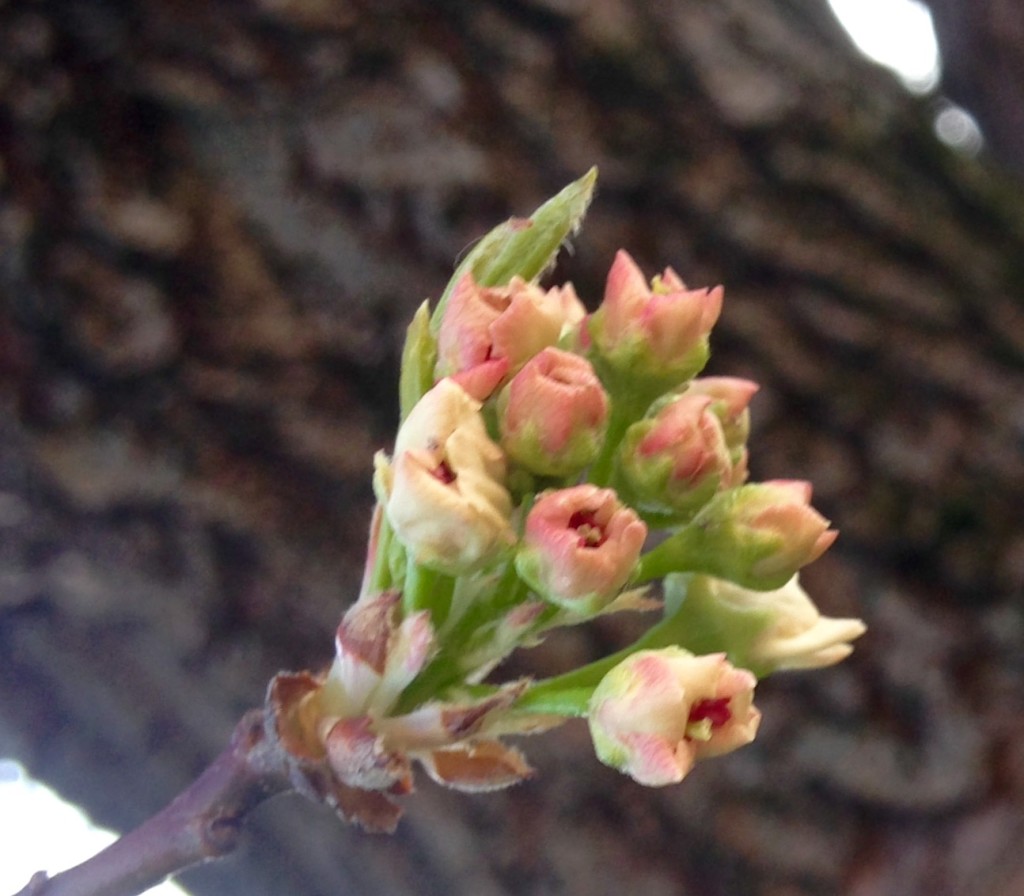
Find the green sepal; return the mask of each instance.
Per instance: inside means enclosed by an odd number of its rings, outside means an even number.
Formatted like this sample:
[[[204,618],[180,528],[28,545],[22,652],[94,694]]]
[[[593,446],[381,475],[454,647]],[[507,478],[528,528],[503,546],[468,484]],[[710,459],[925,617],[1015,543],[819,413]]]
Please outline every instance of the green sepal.
[[[704,369],[710,358],[710,340],[706,335],[685,355],[669,366],[654,357],[646,339],[639,334],[624,340],[610,355],[600,351],[597,331],[602,323],[602,307],[588,319],[586,326],[592,340],[586,354],[612,398],[627,397],[646,412],[653,403],[661,404],[660,398],[667,400],[682,392],[687,384]],[[644,413],[638,413],[633,419],[639,419]]]
[[[568,597],[559,594],[546,587],[542,567],[542,562],[539,551],[521,545],[514,558],[515,570],[521,580],[526,583],[533,592],[544,601],[569,613],[574,622],[581,622],[596,615],[616,597],[615,593],[592,592],[578,596]]]

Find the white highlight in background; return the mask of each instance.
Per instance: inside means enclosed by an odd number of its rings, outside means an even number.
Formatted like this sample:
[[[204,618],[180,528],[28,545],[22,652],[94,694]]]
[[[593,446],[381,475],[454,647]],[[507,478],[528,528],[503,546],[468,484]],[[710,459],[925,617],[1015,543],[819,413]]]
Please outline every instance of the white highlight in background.
[[[0,894],[19,892],[37,871],[44,870],[51,874],[67,869],[87,859],[116,839],[116,835],[93,825],[80,810],[64,801],[45,786],[29,778],[19,764],[7,759],[0,759],[0,884]],[[147,891],[148,896],[185,896],[185,891],[173,883],[164,883]]]
[[[893,70],[911,92],[930,95],[937,87],[941,71],[940,55],[930,12],[918,0],[829,0],[833,12],[863,54]],[[977,121],[964,109],[943,99],[934,119],[935,134],[942,142],[967,155],[975,155],[983,148],[984,138]]]
[[[940,73],[939,52],[930,13],[923,5],[915,0],[828,0],[834,13],[860,49],[864,54],[894,70],[910,90],[919,93],[928,93],[936,87]]]
[[[945,103],[936,116],[934,126],[937,137],[949,146],[969,155],[975,155],[983,148],[984,142],[983,136],[977,121],[964,109],[951,103]]]

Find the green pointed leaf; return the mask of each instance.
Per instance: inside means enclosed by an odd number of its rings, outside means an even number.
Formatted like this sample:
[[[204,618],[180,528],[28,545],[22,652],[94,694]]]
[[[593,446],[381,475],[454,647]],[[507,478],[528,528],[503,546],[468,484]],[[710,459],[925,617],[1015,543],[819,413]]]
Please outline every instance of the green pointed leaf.
[[[560,247],[566,239],[579,229],[593,195],[597,177],[597,169],[593,168],[582,177],[569,185],[542,205],[528,218],[513,218],[499,225],[482,238],[456,269],[439,301],[431,322],[436,333],[453,286],[470,270],[479,284],[486,286],[504,285],[517,275],[528,281],[538,278],[554,261]]]
[[[404,421],[421,396],[433,386],[433,373],[436,361],[437,347],[436,340],[431,331],[429,304],[426,300],[421,304],[408,328],[402,354],[399,385],[400,407],[400,420]]]

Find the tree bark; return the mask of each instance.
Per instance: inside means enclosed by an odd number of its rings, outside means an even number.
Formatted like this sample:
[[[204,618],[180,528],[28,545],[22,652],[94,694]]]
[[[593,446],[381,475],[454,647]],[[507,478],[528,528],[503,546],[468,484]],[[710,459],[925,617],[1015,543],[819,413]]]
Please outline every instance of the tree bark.
[[[842,539],[805,577],[826,613],[864,616],[872,628],[849,663],[823,674],[773,678],[758,690],[766,724],[754,746],[700,768],[680,787],[648,792],[597,763],[581,726],[523,744],[541,775],[517,790],[470,799],[422,784],[394,838],[372,838],[295,799],[261,809],[238,857],[182,877],[194,894],[549,893],[1016,894],[1024,887],[1024,688],[1021,429],[1024,412],[1024,197],[1018,180],[946,149],[932,137],[930,100],[908,97],[890,76],[857,57],[822,1],[795,0],[428,2],[151,2],[12,0],[0,8],[0,171],[7,200],[0,212],[0,753],[15,756],[102,822],[124,830],[159,808],[204,767],[275,671],[326,661],[335,624],[357,587],[371,500],[371,454],[394,430],[401,333],[415,306],[440,290],[464,247],[503,217],[524,212],[594,163],[601,171],[598,200],[560,271],[594,304],[615,247],[626,246],[648,271],[669,263],[694,285],[725,283],[726,309],[715,335],[712,370],[761,380],[751,445],[754,478],[809,478]],[[619,644],[622,633],[603,625],[515,661],[538,675]]]

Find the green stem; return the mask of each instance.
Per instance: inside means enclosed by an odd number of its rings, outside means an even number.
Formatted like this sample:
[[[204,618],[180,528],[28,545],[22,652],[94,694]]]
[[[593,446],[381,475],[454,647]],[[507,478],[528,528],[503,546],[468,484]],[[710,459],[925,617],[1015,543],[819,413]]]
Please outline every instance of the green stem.
[[[393,583],[389,563],[389,556],[393,535],[392,529],[386,515],[382,513],[378,532],[372,569],[367,584],[366,591],[371,594],[381,593],[391,587]]]
[[[636,581],[642,583],[661,578],[670,573],[684,571],[689,572],[708,571],[702,559],[702,532],[698,526],[690,525],[679,530],[640,558]]]
[[[417,562],[409,555],[402,597],[403,614],[407,616],[421,610],[428,610],[435,627],[441,625],[448,612],[455,583],[455,579],[451,576],[428,568]]]
[[[611,479],[617,450],[629,426],[638,419],[642,412],[637,413],[635,404],[627,399],[613,400],[604,442],[600,453],[591,467],[587,479],[598,486],[607,486]]]
[[[609,671],[630,655],[642,649],[654,649],[678,643],[676,628],[671,618],[666,618],[654,626],[630,646],[601,659],[559,676],[539,681],[531,687],[516,704],[516,709],[530,712],[577,716],[586,715],[586,705],[594,688]],[[565,707],[575,707],[574,711],[566,713]]]
[[[532,714],[560,716],[566,718],[583,718],[587,716],[590,701],[595,685],[586,685],[575,688],[565,687],[536,695],[533,688],[519,700],[512,712],[520,711]]]
[[[764,627],[765,620],[761,614],[723,613],[709,593],[693,589],[676,603],[672,612],[652,627],[633,644],[613,654],[567,673],[535,683],[516,704],[517,711],[575,716],[585,715],[591,694],[602,678],[618,664],[637,651],[677,646],[699,655],[726,652],[734,663],[745,665],[749,646]]]
[[[436,696],[449,687],[463,681],[470,670],[466,669],[460,659],[475,633],[524,600],[527,594],[527,587],[518,577],[514,568],[514,562],[510,559],[494,587],[488,590],[490,598],[477,601],[446,631],[441,631],[442,641],[438,655],[418,677],[404,691],[396,711],[405,712]],[[454,587],[455,580],[446,577]]]

